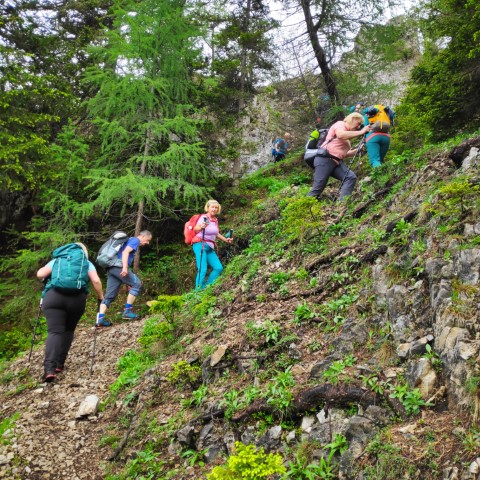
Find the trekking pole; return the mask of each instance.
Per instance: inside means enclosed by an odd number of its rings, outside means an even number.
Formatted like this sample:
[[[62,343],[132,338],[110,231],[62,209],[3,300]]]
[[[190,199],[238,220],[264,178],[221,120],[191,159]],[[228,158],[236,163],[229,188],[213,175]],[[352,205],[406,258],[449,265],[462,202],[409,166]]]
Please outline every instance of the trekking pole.
[[[96,349],[96,342],[97,332],[98,328],[96,323],[95,322],[94,336],[92,349],[91,354],[91,361],[89,374],[92,375],[93,371],[94,362]],[[97,313],[100,311],[100,307],[102,300],[98,300],[98,306]]]
[[[196,284],[198,284],[200,279],[200,274],[202,266],[203,252],[204,252],[205,244],[205,227],[202,231],[202,246],[199,265]],[[204,223],[208,222],[207,221],[207,219],[205,216],[204,218]]]
[[[334,197],[336,202],[339,198],[339,194],[340,196],[341,189],[354,163],[357,156],[357,155],[361,156],[361,151],[366,141],[366,136],[364,135],[361,141],[358,146],[354,156],[353,157],[350,163],[350,165],[344,164],[347,166],[347,170],[338,190],[337,195]]]
[[[36,336],[37,329],[39,321],[42,306],[43,300],[43,296],[40,300],[39,305],[38,312],[34,328],[33,336],[32,337],[31,346],[28,359],[28,363],[30,363],[31,359],[32,352]]]

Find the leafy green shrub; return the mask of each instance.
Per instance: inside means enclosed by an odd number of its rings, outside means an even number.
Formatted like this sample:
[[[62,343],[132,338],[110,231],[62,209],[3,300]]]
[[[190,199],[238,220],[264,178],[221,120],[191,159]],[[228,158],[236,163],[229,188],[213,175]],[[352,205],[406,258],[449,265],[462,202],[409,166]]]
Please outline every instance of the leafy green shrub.
[[[292,198],[286,200],[286,206],[282,212],[281,217],[282,232],[289,239],[294,239],[302,243],[307,236],[313,232],[320,233],[321,221],[323,217],[323,207],[319,201],[314,197],[304,197],[300,198]]]
[[[153,365],[154,361],[153,357],[146,352],[140,352],[133,350],[128,350],[117,362],[117,367],[121,373],[115,382],[110,386],[110,392],[114,398],[122,389],[135,385],[140,378],[143,372],[144,372]]]
[[[480,207],[480,202],[479,198],[480,186],[472,184],[467,177],[463,176],[454,179],[449,183],[440,187],[437,191],[437,200],[430,203],[426,203],[423,208],[437,216],[444,217],[452,220],[456,220],[462,217],[469,211]]]
[[[175,329],[174,325],[166,321],[158,321],[158,317],[155,316],[147,318],[142,335],[138,340],[140,344],[144,346],[148,346],[156,342],[164,342],[171,343],[175,338],[174,333]]]
[[[236,442],[235,447],[234,454],[229,457],[226,466],[218,466],[214,468],[210,474],[207,474],[207,480],[255,480],[266,479],[276,474],[283,474],[286,470],[282,463],[282,457],[278,454],[265,454],[263,448],[258,449],[253,445],[247,446],[240,442]]]
[[[172,384],[178,387],[184,387],[188,385],[193,388],[200,382],[201,378],[201,368],[196,365],[191,365],[185,361],[180,361],[172,365],[172,370],[167,376],[167,381]]]
[[[174,315],[177,312],[181,309],[184,303],[184,299],[182,296],[174,295],[159,295],[157,299],[153,301],[150,307],[150,311],[153,313],[162,313],[165,317],[171,321],[173,321]]]
[[[0,333],[0,360],[8,360],[12,359],[21,352],[25,352],[30,349],[33,336],[34,325],[31,330],[28,330],[24,327],[14,327]],[[35,338],[35,344],[37,345],[41,343],[45,340],[47,331],[45,318],[41,317],[37,326]]]
[[[252,403],[260,395],[260,391],[257,387],[251,386],[244,390],[242,395],[236,390],[229,391],[225,392],[224,397],[219,405],[225,407],[225,418],[231,419],[236,412],[246,407]]]

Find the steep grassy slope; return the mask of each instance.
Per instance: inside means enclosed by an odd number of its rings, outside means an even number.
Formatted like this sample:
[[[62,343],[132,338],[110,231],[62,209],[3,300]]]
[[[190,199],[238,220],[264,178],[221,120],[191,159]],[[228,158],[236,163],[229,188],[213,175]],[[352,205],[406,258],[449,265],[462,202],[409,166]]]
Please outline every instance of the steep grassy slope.
[[[221,226],[235,228],[235,246],[220,251],[227,265],[219,282],[207,290],[178,297],[161,297],[154,302],[135,350],[128,351],[117,363],[119,375],[104,402],[103,435],[97,440],[105,458],[106,479],[167,479],[205,478],[214,466],[224,465],[237,440],[280,455],[289,478],[453,479],[474,470],[480,449],[480,430],[478,426],[480,326],[478,314],[480,265],[479,180],[479,157],[472,157],[473,165],[457,170],[448,156],[449,146],[392,158],[379,170],[371,172],[365,159],[354,168],[361,180],[353,197],[345,204],[332,202],[339,184],[333,183],[321,202],[305,197],[312,175],[296,154],[282,163],[269,166],[245,179],[224,210],[227,215]],[[262,462],[239,444],[227,467],[217,469],[211,478],[274,478]],[[281,471],[272,455],[270,472]],[[237,468],[243,469],[244,477],[232,472]]]

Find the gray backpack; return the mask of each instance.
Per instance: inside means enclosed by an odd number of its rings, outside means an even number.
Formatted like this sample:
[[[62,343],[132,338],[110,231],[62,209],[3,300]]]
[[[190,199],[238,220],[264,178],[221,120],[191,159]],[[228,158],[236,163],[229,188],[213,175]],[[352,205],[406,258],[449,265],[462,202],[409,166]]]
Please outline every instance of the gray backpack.
[[[122,266],[122,262],[121,258],[118,258],[118,254],[128,240],[128,236],[125,232],[121,231],[115,231],[105,243],[100,248],[96,259],[96,263],[101,267],[107,269],[115,266],[120,267]]]

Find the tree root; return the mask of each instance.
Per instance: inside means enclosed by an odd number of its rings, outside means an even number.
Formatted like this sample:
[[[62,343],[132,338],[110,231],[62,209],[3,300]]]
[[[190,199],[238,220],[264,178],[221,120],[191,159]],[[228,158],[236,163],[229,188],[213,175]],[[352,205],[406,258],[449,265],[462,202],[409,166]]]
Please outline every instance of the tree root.
[[[316,410],[323,404],[327,412],[330,407],[341,407],[346,408],[353,404],[359,404],[365,407],[380,403],[383,397],[361,387],[353,385],[333,385],[326,383],[307,390],[303,391],[294,399],[293,403],[286,413],[287,416],[293,418],[301,417],[306,413]],[[246,409],[236,414],[232,419],[233,422],[240,422],[252,415],[257,413],[278,414],[277,410],[263,400],[257,400]]]

